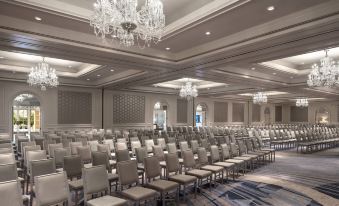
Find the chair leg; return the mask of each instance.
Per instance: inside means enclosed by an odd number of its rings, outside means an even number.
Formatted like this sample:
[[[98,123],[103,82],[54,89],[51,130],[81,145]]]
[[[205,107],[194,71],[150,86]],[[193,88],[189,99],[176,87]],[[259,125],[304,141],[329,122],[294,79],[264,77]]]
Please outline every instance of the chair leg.
[[[197,180],[194,184],[194,188],[195,198],[197,197]],[[185,201],[186,201],[186,200],[185,199]]]

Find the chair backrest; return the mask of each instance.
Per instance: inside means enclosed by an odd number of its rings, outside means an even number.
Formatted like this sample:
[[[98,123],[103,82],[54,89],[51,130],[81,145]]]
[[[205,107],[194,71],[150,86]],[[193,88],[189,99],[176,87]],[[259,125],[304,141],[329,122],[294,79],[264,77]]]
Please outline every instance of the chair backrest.
[[[92,158],[90,146],[80,146],[82,147],[77,147],[77,152],[78,154],[81,158],[84,163],[88,163],[92,161]]]
[[[31,169],[31,164],[29,164],[33,161],[47,159],[47,155],[45,150],[37,150],[33,151],[27,151],[26,157],[27,155],[26,162],[27,160],[26,164],[28,171],[27,171],[30,175]]]
[[[155,178],[160,176],[161,178],[161,170],[160,163],[157,157],[153,156],[152,157],[148,157],[144,159],[144,164],[145,168],[146,178],[149,179]]]
[[[13,152],[12,148],[0,148],[0,154],[4,154],[13,153]]]
[[[217,146],[216,145],[212,145],[210,148],[211,159],[212,163],[220,160],[219,150]]]
[[[97,166],[95,166],[88,168],[83,168],[83,176],[82,176],[84,188],[84,192],[85,204],[87,201],[87,195],[89,195],[95,193],[103,192],[104,190],[105,194],[108,191],[109,187],[108,175],[105,167],[101,165]]]
[[[54,154],[55,162],[57,168],[59,167],[63,167],[64,161],[64,157],[66,156],[70,156],[71,154],[71,149],[69,148],[58,148],[54,150]]]
[[[167,149],[168,153],[173,153],[177,154],[177,149],[175,143],[168,143],[167,145]]]
[[[77,155],[78,154],[77,151],[77,147],[79,147],[83,146],[82,142],[72,142],[70,143],[71,151],[72,155]]]
[[[204,165],[208,164],[208,160],[207,153],[205,148],[198,148],[197,154],[198,152],[198,157],[199,163],[201,166]]]
[[[112,139],[105,139],[104,141],[103,139],[103,144],[108,144],[111,152],[115,151],[114,150],[114,143]]]
[[[15,180],[18,178],[17,169],[16,164],[0,164],[0,182]]]
[[[232,157],[238,156],[239,155],[237,147],[235,143],[231,143],[230,146],[230,150]]]
[[[171,173],[175,172],[177,174],[179,172],[180,168],[179,158],[178,158],[177,154],[171,153],[169,153],[165,155],[166,167],[167,178],[169,175],[169,173]]]
[[[189,150],[188,143],[185,141],[181,141],[183,142],[179,142],[179,145],[181,152],[188,150]]]
[[[141,146],[141,145],[140,141],[132,141],[131,144],[132,154],[135,155],[136,155],[136,151],[135,150],[136,148],[140,148]]]
[[[63,148],[63,144],[62,143],[58,143],[56,144],[49,144],[48,147],[48,153],[50,157],[54,157],[54,150],[58,148]]]
[[[96,140],[92,141],[88,141],[88,145],[90,146],[91,151],[97,151],[97,145],[100,143]]]
[[[186,151],[182,151],[182,155],[184,163],[185,170],[187,168],[194,168],[195,166],[194,154],[193,153],[191,150],[184,150]]]
[[[222,158],[223,160],[228,159],[230,158],[230,154],[229,149],[227,144],[222,144],[221,146],[220,144],[222,151],[221,149],[222,153]]]
[[[81,177],[82,173],[83,164],[80,156],[76,155],[72,156],[65,156],[64,159],[64,164],[63,168],[65,172],[66,171],[68,178],[79,177]]]
[[[199,146],[199,144],[197,140],[191,140],[191,145],[192,151],[193,153],[197,153]]]
[[[155,145],[157,146],[153,146],[153,155],[159,159],[159,161],[164,161],[165,157],[164,152],[161,145]]]
[[[107,154],[109,158],[111,157],[111,153],[110,146],[107,144],[98,144],[97,147],[97,151],[99,152],[103,152],[107,153]]]
[[[105,166],[105,167],[109,172],[110,170],[109,157],[108,158],[107,152],[100,152],[96,151],[98,152],[92,152],[92,165],[95,166],[101,165]]]
[[[1,205],[8,206],[23,206],[22,194],[21,189],[21,184],[19,181],[15,180],[12,181],[0,182],[0,195]]]
[[[0,154],[0,164],[12,164],[16,163],[14,154],[12,153],[6,153],[4,154]]]
[[[134,160],[127,160],[129,161],[125,161],[119,162],[117,164],[117,169],[119,176],[119,182],[121,186],[130,185],[136,183],[138,184],[139,182],[137,170],[137,162]]]
[[[37,151],[41,150],[41,149],[40,145],[33,145],[31,146],[24,146],[23,149],[22,156],[24,160],[24,166],[27,166],[27,153],[30,151]]]
[[[147,157],[147,152],[145,147],[140,147],[142,148],[136,148],[136,158],[138,163],[144,163],[144,159]]]
[[[35,193],[37,206],[47,206],[54,205],[54,204],[66,202],[66,206],[71,204],[69,187],[67,177],[65,172],[61,172],[63,173],[55,173],[44,175],[36,176],[34,177],[35,187]]]
[[[117,150],[116,152],[116,156],[117,162],[126,161],[130,160],[129,151],[127,150]]]
[[[11,149],[12,148],[12,144],[10,143],[1,143],[0,146],[0,148],[10,148]]]
[[[145,144],[147,152],[150,153],[151,153],[153,149],[154,143],[153,139],[147,139],[149,140],[145,140]]]
[[[166,149],[166,143],[164,138],[158,138],[157,141],[157,145],[161,146],[161,147],[163,150]]]
[[[23,152],[23,148],[26,146],[32,146],[36,145],[36,142],[34,141],[30,141],[28,142],[21,142],[20,149],[21,152]]]
[[[54,161],[54,159],[41,159],[43,160],[38,160],[30,161],[31,174],[31,178],[30,179],[32,183],[34,181],[34,177],[38,176],[43,175],[49,174],[56,173],[56,169]],[[32,184],[31,185],[32,187]]]
[[[117,142],[115,147],[116,151],[121,150],[127,150],[128,148],[126,142]]]

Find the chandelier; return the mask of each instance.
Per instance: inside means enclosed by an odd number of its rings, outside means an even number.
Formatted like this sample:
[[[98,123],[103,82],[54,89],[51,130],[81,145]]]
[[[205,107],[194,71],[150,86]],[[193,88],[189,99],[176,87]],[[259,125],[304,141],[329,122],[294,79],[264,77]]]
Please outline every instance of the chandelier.
[[[259,92],[253,95],[253,103],[256,104],[263,104],[267,103],[267,99],[268,99],[266,94],[262,92]]]
[[[183,85],[182,86],[180,90],[179,96],[182,98],[187,98],[185,99],[189,100],[193,98],[198,96],[198,91],[195,84],[194,86],[191,81],[187,80],[187,82]]]
[[[15,101],[20,102],[22,102],[26,100],[27,99],[29,99],[33,97],[33,95],[31,94],[22,94],[18,96],[15,98]]]
[[[309,103],[308,104],[308,99],[306,98],[300,98],[296,100],[296,106],[299,107],[308,107]]]
[[[161,106],[160,102],[156,102],[154,106],[155,111],[156,110],[160,110]]]
[[[139,40],[149,47],[151,42],[158,43],[161,39],[165,24],[165,16],[163,12],[163,5],[161,0],[146,0],[144,4],[138,12],[137,10],[138,4],[138,0],[98,0],[94,5],[94,13],[90,19],[90,24],[94,29],[94,33],[98,36],[104,39],[108,36],[113,39],[118,40],[120,44],[129,47],[134,45],[136,40],[139,45]]]
[[[44,59],[43,57],[43,61],[39,63],[38,64],[36,67],[32,67],[31,70],[31,71],[28,76],[28,80],[27,81],[30,86],[35,86],[40,87],[42,91],[46,91],[46,88],[49,87],[56,87],[59,85],[58,78],[56,74],[55,69],[51,68],[48,63],[46,63]]]
[[[334,60],[328,56],[328,50],[325,50],[326,56],[320,60],[320,65],[316,64],[313,65],[311,73],[308,76],[307,84],[311,87],[332,87],[336,85],[339,85],[339,66],[337,66]]]

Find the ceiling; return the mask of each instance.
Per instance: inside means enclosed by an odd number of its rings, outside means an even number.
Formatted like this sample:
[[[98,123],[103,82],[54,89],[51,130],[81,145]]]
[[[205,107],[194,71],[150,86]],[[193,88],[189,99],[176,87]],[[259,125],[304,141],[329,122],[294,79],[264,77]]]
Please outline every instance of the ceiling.
[[[335,0],[206,0],[183,1],[163,0],[166,18],[166,25],[163,40],[156,45],[143,49],[137,47],[125,48],[114,42],[103,41],[95,37],[89,21],[94,0],[16,0],[10,1],[0,0],[0,71],[0,80],[25,82],[29,69],[40,61],[42,57],[57,70],[62,85],[103,88],[118,90],[173,94],[177,94],[183,78],[196,79],[200,96],[205,97],[248,101],[252,96],[243,94],[251,94],[258,91],[276,91],[280,94],[270,96],[270,100],[275,103],[287,102],[301,96],[307,96],[315,101],[337,100],[339,93],[337,88],[307,88],[306,79],[312,64],[317,63],[324,54],[323,49],[330,48],[329,55],[339,61],[339,1]],[[273,11],[268,10],[268,6],[275,6]],[[42,21],[37,21],[34,17],[40,17]]]

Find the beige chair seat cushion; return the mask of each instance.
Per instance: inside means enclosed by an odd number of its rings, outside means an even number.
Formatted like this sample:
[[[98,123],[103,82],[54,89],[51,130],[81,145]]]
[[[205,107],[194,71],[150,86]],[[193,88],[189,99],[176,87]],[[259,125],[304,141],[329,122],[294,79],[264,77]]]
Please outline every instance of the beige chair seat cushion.
[[[157,192],[151,189],[141,187],[137,186],[129,189],[124,190],[120,193],[129,199],[133,200],[134,201],[141,201],[152,198],[157,196]]]
[[[197,179],[197,177],[188,175],[177,174],[179,175],[175,175],[168,177],[168,180],[178,182],[179,184],[183,184],[184,185],[192,183],[196,181]]]
[[[214,162],[216,163],[212,163],[215,165],[224,167],[229,168],[236,166],[235,165],[235,163],[225,162]]]
[[[115,166],[116,165],[116,161],[114,160],[109,160],[109,164],[112,166]]]
[[[138,164],[137,169],[140,170],[145,170],[145,168],[143,164]]]
[[[240,156],[238,157],[234,157],[234,159],[236,159],[248,161],[252,160],[254,157],[244,156]]]
[[[246,157],[257,158],[261,155],[256,154],[252,154],[248,153],[249,154],[245,154],[240,157]]]
[[[79,190],[83,188],[83,180],[81,179],[78,180],[70,181],[69,184],[71,190]]]
[[[275,150],[276,149],[267,148],[263,148],[259,150],[263,151],[267,151],[274,152]]]
[[[157,180],[153,181],[147,184],[147,188],[148,187],[157,191],[163,192],[167,192],[175,189],[180,185],[176,182],[164,180]]]
[[[166,167],[166,162],[164,161],[160,161],[160,166],[162,167]]]
[[[112,173],[108,173],[108,180],[111,181],[118,181],[119,177],[118,174]]]
[[[220,166],[210,165],[207,165],[203,166],[199,169],[210,171],[214,173],[219,172],[221,172],[224,168]]]
[[[106,196],[101,197],[87,201],[87,205],[90,206],[119,206],[126,205],[127,203],[127,201],[123,199],[111,196],[106,195]]]
[[[238,164],[243,164],[244,162],[244,160],[236,159],[228,159],[224,161],[227,162]]]
[[[187,175],[192,175],[198,177],[199,179],[207,177],[211,175],[212,173],[210,171],[202,170],[195,169],[187,171],[186,172]]]

